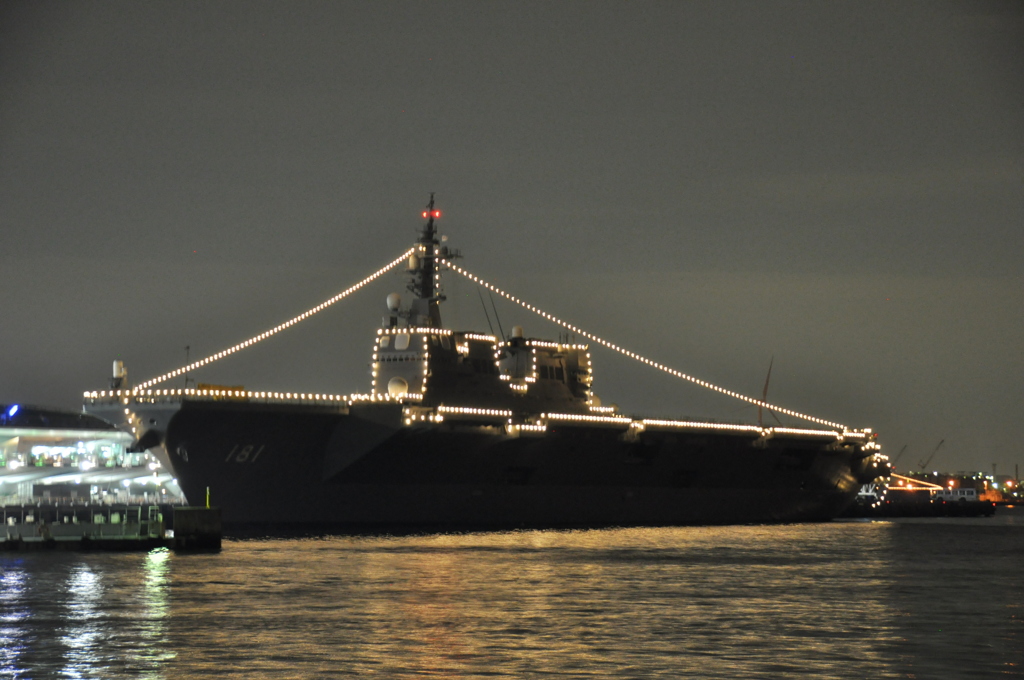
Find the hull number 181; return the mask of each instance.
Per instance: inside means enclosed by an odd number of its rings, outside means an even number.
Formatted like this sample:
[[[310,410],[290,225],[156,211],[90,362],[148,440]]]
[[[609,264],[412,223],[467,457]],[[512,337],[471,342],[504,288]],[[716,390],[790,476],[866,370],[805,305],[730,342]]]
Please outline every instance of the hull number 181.
[[[246,463],[254,463],[265,448],[263,444],[257,449],[253,443],[246,445],[235,445],[227,455],[225,462]]]

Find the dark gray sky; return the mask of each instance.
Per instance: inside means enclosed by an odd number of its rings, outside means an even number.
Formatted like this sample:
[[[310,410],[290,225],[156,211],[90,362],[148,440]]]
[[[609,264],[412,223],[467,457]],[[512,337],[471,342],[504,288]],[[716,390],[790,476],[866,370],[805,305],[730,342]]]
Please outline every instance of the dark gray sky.
[[[756,397],[774,356],[770,401],[881,434],[883,446],[911,465],[947,441],[931,467],[1009,472],[1024,459],[1019,428],[1024,399],[1024,5],[1014,2],[645,3],[13,2],[0,9],[0,400],[78,408],[82,390],[105,388],[113,358],[125,359],[136,382],[178,367],[189,344],[194,358],[218,351],[319,303],[390,260],[412,243],[428,193],[436,190],[444,230],[470,270],[574,324],[683,371]],[[370,342],[388,292],[403,289],[396,274],[282,335],[195,374],[198,380],[264,389],[342,393],[367,390]],[[596,349],[596,392],[629,412],[753,420],[753,409]],[[454,326],[487,329],[475,289],[451,275],[445,316]],[[556,337],[556,327],[499,303],[504,326],[521,323],[529,335]]]

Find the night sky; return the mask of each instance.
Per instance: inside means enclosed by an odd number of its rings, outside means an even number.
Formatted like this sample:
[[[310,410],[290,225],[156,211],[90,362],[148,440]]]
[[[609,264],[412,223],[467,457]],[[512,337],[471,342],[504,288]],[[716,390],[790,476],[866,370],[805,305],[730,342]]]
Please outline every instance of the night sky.
[[[79,409],[82,391],[107,388],[112,360],[123,359],[136,383],[182,365],[232,345],[320,303],[399,255],[415,238],[430,191],[436,192],[443,231],[470,271],[572,323],[671,367],[757,397],[773,361],[768,401],[855,427],[873,427],[890,456],[909,446],[897,467],[913,468],[945,439],[930,468],[1008,473],[1024,461],[1020,431],[1024,394],[1024,12],[1022,3],[514,2],[209,2],[7,2],[0,14],[0,400]],[[405,290],[395,273],[291,330],[195,373],[196,381],[267,390],[344,393],[368,391],[371,342],[389,292]],[[755,409],[595,348],[595,392],[628,413],[756,421]],[[487,331],[477,288],[450,273],[442,313],[451,327]],[[558,327],[498,300],[502,326],[522,325],[529,336],[557,338]]]

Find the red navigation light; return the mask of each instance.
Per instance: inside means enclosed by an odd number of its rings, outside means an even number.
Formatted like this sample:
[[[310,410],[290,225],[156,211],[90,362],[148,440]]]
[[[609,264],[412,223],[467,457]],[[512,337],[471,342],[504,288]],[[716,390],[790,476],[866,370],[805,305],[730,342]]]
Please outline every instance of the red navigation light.
[[[439,218],[441,215],[441,211],[437,210],[435,210],[434,212],[433,210],[432,216],[435,218]]]
[[[423,219],[424,218],[427,218],[429,215],[430,214],[426,211],[425,210],[422,214]]]

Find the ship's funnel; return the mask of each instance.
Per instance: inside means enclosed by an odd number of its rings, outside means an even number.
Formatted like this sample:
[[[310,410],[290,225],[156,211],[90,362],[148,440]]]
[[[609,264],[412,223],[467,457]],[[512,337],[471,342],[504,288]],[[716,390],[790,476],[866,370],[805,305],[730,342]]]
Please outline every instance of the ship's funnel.
[[[127,370],[122,360],[114,360],[113,365],[111,383],[111,389],[114,390],[125,388],[127,387]]]

